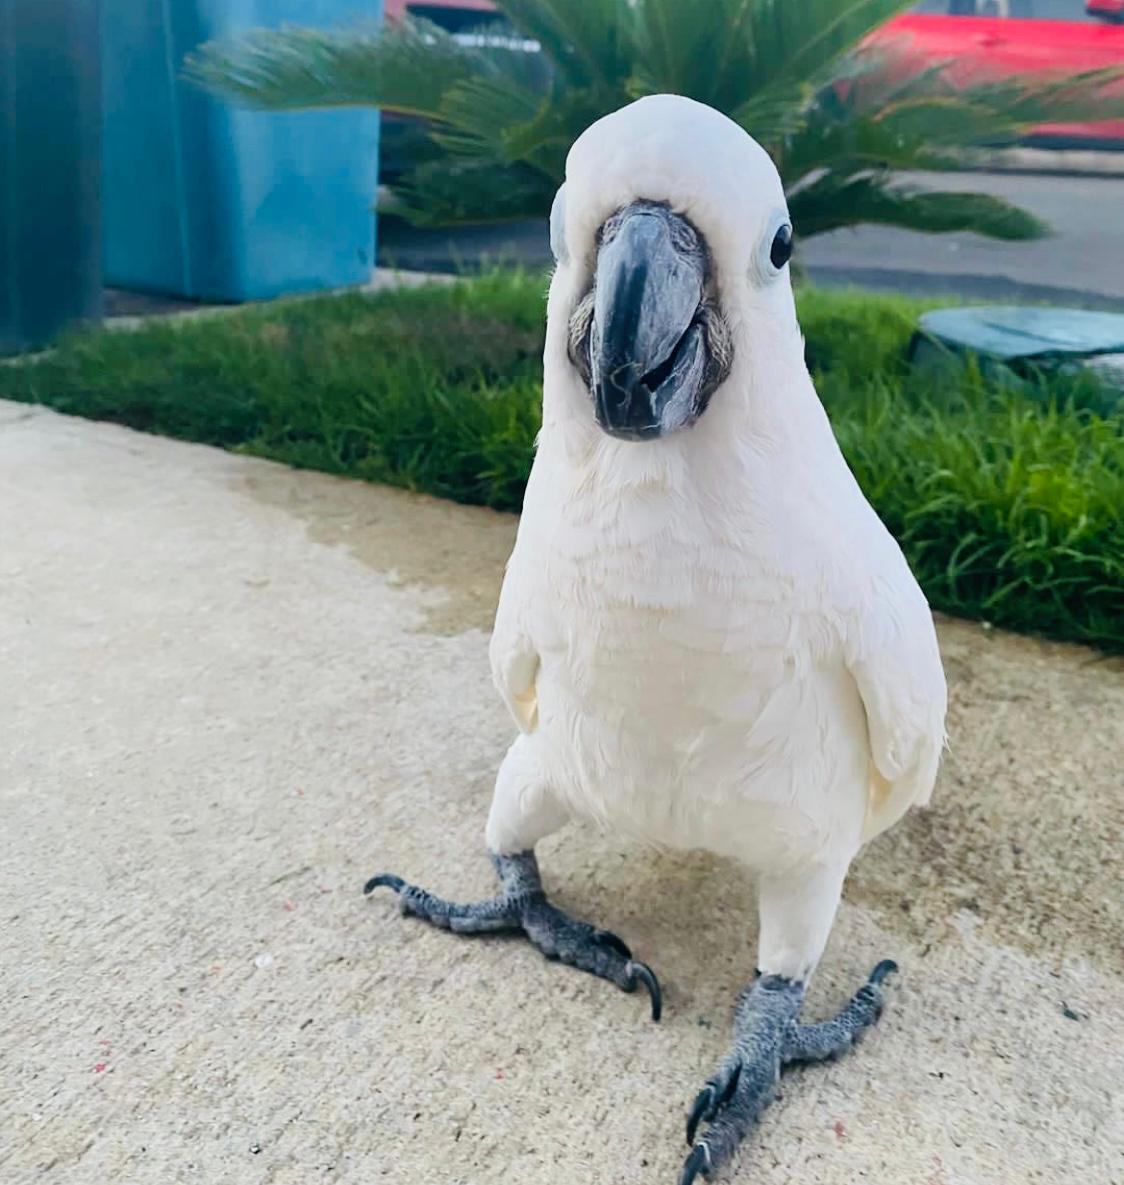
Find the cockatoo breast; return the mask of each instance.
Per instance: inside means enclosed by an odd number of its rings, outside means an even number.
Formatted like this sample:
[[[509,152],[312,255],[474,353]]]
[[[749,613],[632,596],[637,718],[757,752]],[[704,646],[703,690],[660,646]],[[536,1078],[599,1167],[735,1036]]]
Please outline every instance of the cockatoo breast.
[[[592,467],[566,496],[553,498],[554,522],[532,545],[539,578],[536,642],[539,651],[537,748],[552,785],[576,813],[653,843],[725,851],[761,868],[811,859],[836,842],[857,847],[866,801],[869,758],[862,704],[820,614],[780,561],[784,553],[763,524],[732,534],[707,514],[707,489],[677,473],[674,480],[661,480],[652,447],[610,443],[603,448],[605,468]],[[681,461],[681,451],[669,448],[666,460]],[[634,459],[644,472],[628,470]]]

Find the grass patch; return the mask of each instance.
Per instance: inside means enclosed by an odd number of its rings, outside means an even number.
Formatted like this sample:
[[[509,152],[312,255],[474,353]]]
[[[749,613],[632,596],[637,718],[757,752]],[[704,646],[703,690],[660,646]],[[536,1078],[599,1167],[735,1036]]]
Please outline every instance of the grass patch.
[[[207,319],[154,323],[134,333],[77,333],[36,364],[0,368],[0,396],[261,455],[301,466],[385,482],[501,509],[518,510],[538,428],[544,284],[540,276],[498,273],[450,286],[283,302]],[[1124,651],[1124,417],[1096,415],[1094,389],[1056,380],[1028,393],[999,389],[974,370],[940,386],[911,371],[902,356],[919,311],[934,304],[897,297],[805,289],[799,297],[810,366],[847,457],[872,503],[901,542],[934,607],[1021,630]]]

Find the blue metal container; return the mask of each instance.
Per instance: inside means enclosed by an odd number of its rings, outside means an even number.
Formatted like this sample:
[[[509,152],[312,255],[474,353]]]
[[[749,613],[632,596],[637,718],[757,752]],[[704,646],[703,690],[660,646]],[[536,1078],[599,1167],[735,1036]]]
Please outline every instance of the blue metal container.
[[[232,38],[252,27],[277,27],[285,23],[324,27],[380,18],[382,0],[117,0],[104,11],[103,30],[105,279],[108,285],[208,300],[241,301],[361,283],[369,278],[374,261],[379,116],[373,108],[272,114],[239,109],[211,99],[182,77],[183,57],[205,40]]]
[[[101,304],[100,217],[100,99],[97,0],[0,0],[0,355],[48,344],[65,325],[99,317]]]

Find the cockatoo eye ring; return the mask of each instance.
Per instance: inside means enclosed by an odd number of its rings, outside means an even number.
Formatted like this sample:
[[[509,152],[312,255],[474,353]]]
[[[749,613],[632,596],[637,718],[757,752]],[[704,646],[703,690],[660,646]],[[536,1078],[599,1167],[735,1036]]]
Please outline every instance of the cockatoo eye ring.
[[[793,248],[793,234],[791,225],[784,223],[777,230],[772,241],[769,256],[772,265],[778,272],[786,265],[791,256]]]

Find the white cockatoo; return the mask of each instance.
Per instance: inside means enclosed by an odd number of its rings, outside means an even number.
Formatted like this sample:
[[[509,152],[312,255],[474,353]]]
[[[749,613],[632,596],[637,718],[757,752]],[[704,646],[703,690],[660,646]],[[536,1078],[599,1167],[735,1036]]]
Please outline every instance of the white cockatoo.
[[[884,961],[835,1019],[817,1025],[797,1022],[807,983],[824,950],[849,865],[863,843],[930,798],[943,745],[946,689],[930,610],[898,546],[867,502],[841,454],[806,367],[788,267],[793,238],[783,187],[770,157],[743,129],[713,109],[679,96],[644,98],[594,123],[573,145],[549,222],[555,269],[548,300],[542,429],[490,646],[494,680],[520,731],[500,767],[485,836],[502,888],[491,901],[457,906],[388,874],[368,882],[395,888],[404,910],[461,933],[520,928],[545,953],[630,989],[645,984],[657,1019],[661,1000],[655,975],[616,936],[569,918],[545,899],[534,855],[536,842],[576,817],[658,845],[707,849],[743,861],[758,878],[759,936],[755,979],[738,1001],[733,1047],[699,1094],[688,1120],[689,1153],[680,1182],[709,1175],[727,1160],[771,1096],[783,1065],[839,1054],[880,1014],[882,980],[895,965]]]

